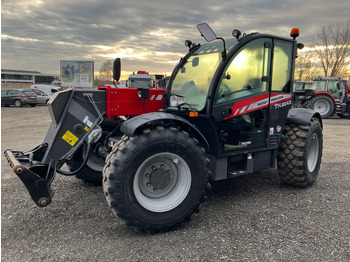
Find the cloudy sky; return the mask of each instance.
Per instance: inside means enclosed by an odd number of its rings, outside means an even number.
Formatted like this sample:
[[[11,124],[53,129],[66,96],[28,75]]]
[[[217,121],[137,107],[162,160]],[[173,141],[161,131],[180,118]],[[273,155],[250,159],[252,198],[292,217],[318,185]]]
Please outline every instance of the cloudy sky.
[[[154,73],[170,73],[176,63],[187,51],[183,41],[189,39],[196,43],[204,42],[196,28],[197,23],[207,22],[219,37],[230,38],[233,29],[237,28],[246,33],[255,32],[272,34],[289,37],[290,28],[299,27],[301,32],[299,40],[305,44],[318,34],[322,27],[336,22],[343,18],[349,19],[350,4],[349,0],[217,0],[213,1],[207,0],[138,0],[29,0],[1,0],[1,69],[33,70],[48,74],[59,74],[59,60],[93,60],[95,64],[95,73],[99,71],[103,62],[108,59],[121,58],[123,75],[133,71],[144,70]]]

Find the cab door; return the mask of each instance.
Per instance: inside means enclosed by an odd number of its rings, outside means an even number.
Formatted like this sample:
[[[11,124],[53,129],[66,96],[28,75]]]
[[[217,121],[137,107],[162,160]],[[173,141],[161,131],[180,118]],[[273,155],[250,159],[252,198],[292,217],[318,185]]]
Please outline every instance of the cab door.
[[[267,146],[270,136],[275,134],[275,128],[282,129],[280,123],[284,123],[287,114],[284,110],[289,110],[291,103],[287,102],[292,99],[291,91],[292,55],[293,42],[281,41],[269,38],[257,38],[247,43],[238,50],[228,62],[220,78],[214,98],[212,115],[216,124],[221,146],[221,151],[224,152],[257,147]],[[276,120],[275,116],[282,118]],[[283,113],[278,108],[283,108]],[[273,116],[270,111],[274,111]]]
[[[270,78],[272,39],[268,38],[258,38],[241,47],[229,61],[222,74],[214,97],[212,114],[214,119],[217,123],[218,131],[221,142],[221,149],[224,151],[238,150],[243,148],[263,146],[266,133],[266,124],[268,119]]]

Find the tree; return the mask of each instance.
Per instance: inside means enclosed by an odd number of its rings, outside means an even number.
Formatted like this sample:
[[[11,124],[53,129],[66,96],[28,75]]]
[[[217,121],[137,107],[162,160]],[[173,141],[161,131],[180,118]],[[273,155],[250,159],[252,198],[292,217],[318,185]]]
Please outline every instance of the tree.
[[[94,78],[94,86],[99,86],[103,85],[103,82],[98,78],[100,77],[96,76]]]
[[[314,38],[312,45],[319,60],[325,76],[342,77],[349,73],[348,60],[350,56],[350,19],[345,22],[337,22],[337,23],[322,27],[322,31],[318,38]]]
[[[299,52],[296,61],[295,69],[294,78],[298,80],[303,80],[303,81],[307,80],[311,80],[312,77],[314,73],[314,64],[313,60],[312,53],[311,51],[307,51],[303,52]]]
[[[99,72],[99,76],[98,78],[100,83],[103,84],[112,84],[113,82],[113,61],[111,60],[106,60],[101,67],[100,71]]]

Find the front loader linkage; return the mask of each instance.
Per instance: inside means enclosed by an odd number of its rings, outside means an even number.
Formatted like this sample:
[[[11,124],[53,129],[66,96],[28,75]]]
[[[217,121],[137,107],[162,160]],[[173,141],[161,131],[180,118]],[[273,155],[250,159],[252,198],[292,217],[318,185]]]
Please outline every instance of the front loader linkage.
[[[40,154],[45,151],[47,146],[44,144],[42,144],[30,151],[24,152],[18,151],[6,150],[4,153],[10,165],[13,169],[14,173],[19,177],[24,184],[28,191],[33,201],[40,207],[44,207],[48,205],[52,202],[53,192],[51,188],[49,180],[47,176],[48,166],[41,163],[35,163],[32,161],[34,154]]]

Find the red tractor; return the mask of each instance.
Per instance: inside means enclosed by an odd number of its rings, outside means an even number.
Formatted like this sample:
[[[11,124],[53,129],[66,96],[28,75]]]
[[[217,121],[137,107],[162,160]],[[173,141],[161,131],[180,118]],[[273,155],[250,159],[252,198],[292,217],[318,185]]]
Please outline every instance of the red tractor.
[[[209,44],[196,44],[186,40],[189,51],[175,67],[165,90],[144,88],[136,89],[101,87],[97,90],[78,90],[70,89],[56,94],[49,104],[52,123],[42,144],[28,152],[6,150],[5,154],[13,170],[26,186],[34,202],[42,208],[52,202],[51,186],[56,174],[76,175],[87,181],[102,182],[106,200],[114,213],[137,231],[153,233],[170,229],[190,219],[192,214],[196,212],[210,187],[209,182],[227,179],[277,167],[281,181],[296,186],[307,187],[313,184],[320,170],[323,140],[321,117],[319,113],[304,108],[292,108],[293,77],[297,48],[303,47],[295,39],[300,33],[295,28],[291,33],[292,39],[259,33],[243,34],[238,30],[233,31],[234,38],[226,40],[216,36],[207,24],[201,24],[196,26]],[[120,61],[116,60],[114,73],[115,81],[120,79]],[[64,168],[65,163],[69,166],[69,171]]]
[[[311,79],[314,81],[310,88],[310,82],[306,82],[305,88],[299,89],[297,87],[294,93],[300,99],[300,95],[302,101],[303,107],[315,110],[315,111],[319,112],[322,118],[327,118],[335,115],[336,111],[336,105],[340,103],[340,100],[342,96],[342,90],[344,90],[344,83],[341,78],[333,77],[319,77]],[[307,96],[303,95],[303,90],[306,90]]]

